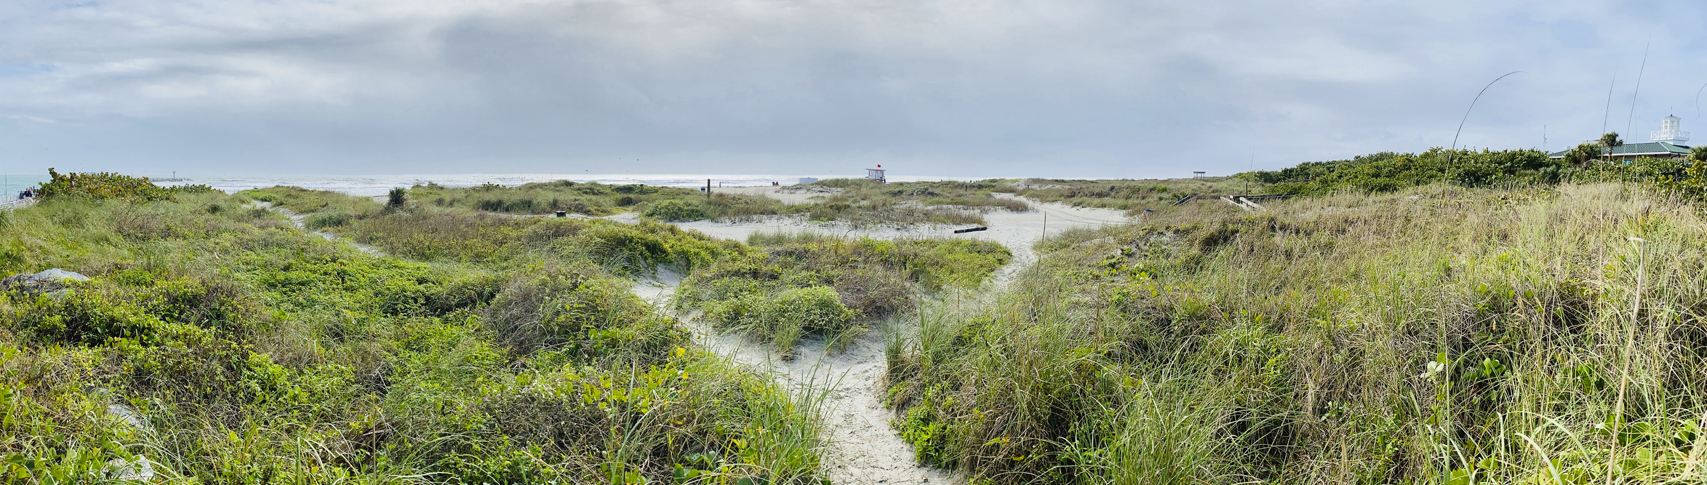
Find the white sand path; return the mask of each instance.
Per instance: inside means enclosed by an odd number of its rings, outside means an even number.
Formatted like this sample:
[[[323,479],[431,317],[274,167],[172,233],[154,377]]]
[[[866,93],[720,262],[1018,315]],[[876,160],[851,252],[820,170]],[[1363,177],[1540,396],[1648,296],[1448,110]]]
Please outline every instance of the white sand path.
[[[374,246],[358,243],[352,240],[347,240],[327,231],[313,230],[309,232],[330,241],[341,241],[346,242],[364,253],[375,256],[382,256],[383,252]],[[252,204],[256,207],[270,209],[286,216],[298,229],[307,230],[305,223],[306,215],[296,213],[286,208],[273,206],[271,203],[263,201],[253,201]]]
[[[966,481],[945,470],[922,466],[915,460],[912,447],[895,433],[889,423],[894,414],[883,402],[886,369],[885,340],[888,335],[916,331],[912,328],[877,329],[860,336],[841,351],[829,351],[823,339],[804,339],[796,346],[796,358],[785,362],[770,346],[733,333],[721,332],[689,317],[684,319],[700,346],[749,367],[770,373],[789,388],[832,386],[823,406],[830,437],[824,470],[831,481],[838,484],[895,484],[960,483]],[[986,215],[989,230],[955,235],[951,226],[854,227],[846,224],[808,222],[798,218],[773,218],[758,222],[727,223],[703,221],[676,224],[716,237],[741,241],[757,232],[802,232],[883,239],[965,237],[999,242],[1014,252],[1015,259],[996,274],[996,284],[1003,287],[1021,269],[1037,261],[1031,246],[1046,233],[1074,228],[1131,223],[1122,212],[1102,209],[1083,209],[1057,204],[1032,203],[1034,210],[1026,212],[995,211]],[[634,293],[666,308],[682,276],[663,269],[658,276],[636,282]],[[612,216],[613,221],[632,219]],[[770,195],[777,191],[754,191]]]

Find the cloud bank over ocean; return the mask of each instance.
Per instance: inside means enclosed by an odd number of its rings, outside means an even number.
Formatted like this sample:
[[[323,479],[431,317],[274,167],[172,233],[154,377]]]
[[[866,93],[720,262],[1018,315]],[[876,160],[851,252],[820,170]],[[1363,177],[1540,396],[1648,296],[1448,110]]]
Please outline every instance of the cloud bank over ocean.
[[[0,5],[0,160],[14,172],[60,169],[198,173],[838,173],[881,162],[901,173],[965,176],[1171,177],[1245,170],[1254,150],[1259,169],[1385,150],[1412,151],[1447,145],[1470,99],[1489,80],[1511,70],[1526,70],[1489,90],[1466,125],[1460,145],[1496,148],[1538,147],[1561,148],[1598,135],[1614,73],[1610,128],[1642,141],[1667,112],[1696,123],[1695,91],[1707,78],[1707,10],[1693,2],[1218,2],[1213,4],[1112,1],[436,1],[24,1]],[[1630,104],[1644,45],[1652,44],[1636,104]]]

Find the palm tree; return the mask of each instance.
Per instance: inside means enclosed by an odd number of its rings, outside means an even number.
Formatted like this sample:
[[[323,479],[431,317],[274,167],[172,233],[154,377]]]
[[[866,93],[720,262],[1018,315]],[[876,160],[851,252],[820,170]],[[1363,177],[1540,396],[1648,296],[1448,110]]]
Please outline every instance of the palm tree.
[[[1609,132],[1602,135],[1599,140],[1600,145],[1604,147],[1607,158],[1610,162],[1612,153],[1614,147],[1622,146],[1623,142],[1619,137],[1618,132]]]

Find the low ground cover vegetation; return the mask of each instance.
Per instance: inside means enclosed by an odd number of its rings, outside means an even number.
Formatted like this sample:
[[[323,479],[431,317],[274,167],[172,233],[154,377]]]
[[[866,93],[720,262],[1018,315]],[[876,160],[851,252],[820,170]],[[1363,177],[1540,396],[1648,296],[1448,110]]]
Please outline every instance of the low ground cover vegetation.
[[[30,483],[112,483],[149,468],[155,480],[212,483],[667,483],[689,479],[712,483],[759,479],[771,483],[817,483],[821,428],[814,398],[788,390],[693,348],[682,325],[631,295],[623,272],[642,263],[606,264],[600,258],[647,253],[645,237],[676,238],[657,226],[620,233],[596,224],[576,227],[579,236],[525,250],[497,244],[433,252],[391,240],[420,234],[387,229],[383,222],[402,215],[322,193],[271,188],[246,195],[309,213],[357,209],[351,220],[330,227],[343,232],[372,223],[370,241],[411,257],[376,256],[298,230],[281,215],[246,204],[246,197],[197,191],[159,199],[52,195],[32,207],[0,213],[0,271],[10,275],[60,267],[90,277],[47,293],[9,286],[0,301],[0,481]],[[514,251],[513,259],[482,256],[485,251]],[[566,226],[516,231],[570,231]],[[606,249],[577,249],[603,241]]]

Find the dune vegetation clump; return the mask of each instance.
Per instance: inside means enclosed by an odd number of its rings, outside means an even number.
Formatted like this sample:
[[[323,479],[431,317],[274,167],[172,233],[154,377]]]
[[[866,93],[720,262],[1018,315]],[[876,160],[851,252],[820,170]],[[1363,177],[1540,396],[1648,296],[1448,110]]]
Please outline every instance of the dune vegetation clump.
[[[276,187],[244,194],[182,193],[166,199],[58,197],[5,213],[8,231],[0,235],[0,270],[9,275],[59,268],[89,277],[47,293],[7,288],[0,298],[0,483],[113,483],[124,477],[165,482],[234,483],[670,483],[686,476],[707,482],[818,483],[822,429],[816,398],[784,388],[693,347],[682,325],[629,293],[626,272],[659,264],[687,266],[722,247],[666,226],[604,227],[601,223],[540,219],[505,226],[514,219],[475,214],[411,213],[412,200],[396,211],[368,210],[377,201]],[[384,256],[299,230],[278,213],[245,205],[247,198],[269,200],[309,216],[347,209],[352,218],[329,229],[372,241]],[[478,231],[452,231],[466,220],[500,232],[472,245],[446,242]]]
[[[803,335],[834,337],[853,328],[856,322],[880,320],[915,308],[921,294],[932,294],[947,288],[976,289],[1013,258],[1010,252],[999,244],[985,241],[924,239],[891,241],[780,234],[759,234],[752,239],[759,247],[724,259],[685,278],[674,300],[679,310],[703,309],[705,319],[715,324],[744,328],[787,351]],[[814,306],[813,315],[839,316],[835,318],[801,318],[780,308],[783,303]],[[833,295],[836,306],[823,302]]]
[[[643,216],[669,222],[692,221],[707,219],[706,211],[698,203],[678,200],[665,200],[651,205],[642,214]]]

